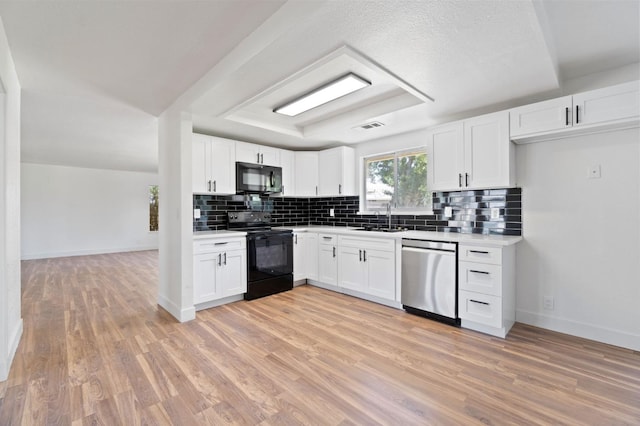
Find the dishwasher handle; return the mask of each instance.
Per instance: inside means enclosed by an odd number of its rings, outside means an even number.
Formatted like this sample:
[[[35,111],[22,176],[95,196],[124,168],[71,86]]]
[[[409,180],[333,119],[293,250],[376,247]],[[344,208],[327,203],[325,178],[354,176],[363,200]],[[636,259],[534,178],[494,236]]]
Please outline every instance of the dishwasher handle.
[[[450,256],[455,256],[456,252],[455,251],[436,249],[429,249],[409,247],[403,247],[402,250],[404,252],[425,253],[429,253],[437,255]]]

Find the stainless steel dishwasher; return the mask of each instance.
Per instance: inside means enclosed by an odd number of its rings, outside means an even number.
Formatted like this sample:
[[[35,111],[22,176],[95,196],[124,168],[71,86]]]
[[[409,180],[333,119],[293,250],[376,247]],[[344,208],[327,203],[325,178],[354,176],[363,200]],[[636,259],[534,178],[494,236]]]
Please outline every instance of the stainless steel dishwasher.
[[[455,325],[459,325],[457,302],[457,243],[453,243],[408,239],[402,239],[401,292],[401,303],[407,312],[432,318]]]

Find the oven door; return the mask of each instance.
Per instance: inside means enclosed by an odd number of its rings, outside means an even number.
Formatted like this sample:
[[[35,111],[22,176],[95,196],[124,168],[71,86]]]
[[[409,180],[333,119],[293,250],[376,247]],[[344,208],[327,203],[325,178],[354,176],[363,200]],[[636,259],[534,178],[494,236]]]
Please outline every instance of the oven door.
[[[262,280],[293,273],[293,237],[291,233],[273,234],[263,234],[253,235],[248,237],[248,281],[250,282]]]

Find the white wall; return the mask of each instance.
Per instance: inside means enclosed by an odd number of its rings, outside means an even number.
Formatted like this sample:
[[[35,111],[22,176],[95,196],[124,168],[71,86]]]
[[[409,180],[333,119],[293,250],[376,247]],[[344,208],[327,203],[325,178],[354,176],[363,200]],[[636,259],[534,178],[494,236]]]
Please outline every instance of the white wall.
[[[20,121],[21,89],[2,22],[0,19],[0,381],[5,381],[22,333],[21,302],[20,243]]]
[[[523,189],[523,241],[517,248],[517,321],[633,349],[640,350],[640,196],[640,129],[633,129],[518,146],[516,151],[518,184]],[[588,170],[593,164],[601,167],[601,179],[587,179]],[[552,311],[543,308],[543,296],[555,297],[555,307]]]
[[[191,115],[176,108],[169,108],[159,118],[159,167],[160,187],[164,194],[164,202],[160,198],[160,239],[159,243],[160,277],[158,292],[158,304],[181,322],[195,319],[195,309],[193,301],[193,203],[191,166],[192,162],[192,126]]]
[[[31,259],[150,249],[158,248],[158,232],[149,232],[149,186],[158,184],[158,175],[148,173],[23,163],[21,172],[22,208],[22,259]]]

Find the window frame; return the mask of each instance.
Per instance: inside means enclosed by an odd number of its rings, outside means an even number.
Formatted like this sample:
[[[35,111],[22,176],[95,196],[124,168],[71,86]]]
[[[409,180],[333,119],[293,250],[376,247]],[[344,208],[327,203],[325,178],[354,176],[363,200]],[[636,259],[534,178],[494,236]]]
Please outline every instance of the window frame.
[[[397,166],[398,158],[409,153],[423,153],[426,155],[427,163],[426,183],[428,196],[428,203],[426,206],[417,208],[397,207],[392,202],[391,212],[395,215],[433,215],[432,196],[429,168],[430,164],[430,151],[426,145],[409,148],[405,148],[384,152],[368,154],[360,158],[360,173],[359,188],[360,186],[359,214],[365,214],[370,215],[378,213],[385,214],[384,209],[376,208],[370,208],[367,204],[366,196],[367,182],[367,162],[373,159],[379,158],[383,158],[387,156],[392,156],[394,161],[394,182],[398,182],[398,170]],[[394,189],[394,197],[397,190],[397,185]]]

